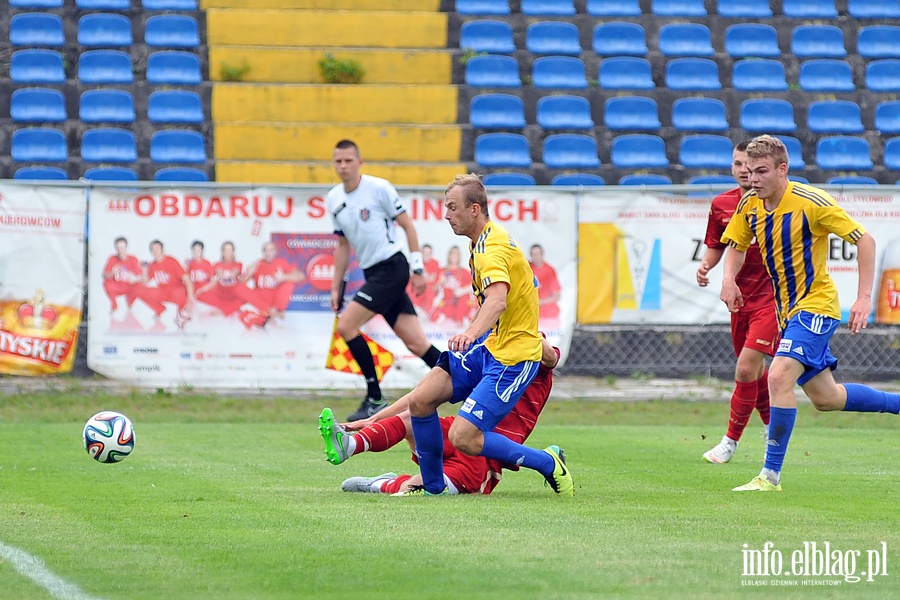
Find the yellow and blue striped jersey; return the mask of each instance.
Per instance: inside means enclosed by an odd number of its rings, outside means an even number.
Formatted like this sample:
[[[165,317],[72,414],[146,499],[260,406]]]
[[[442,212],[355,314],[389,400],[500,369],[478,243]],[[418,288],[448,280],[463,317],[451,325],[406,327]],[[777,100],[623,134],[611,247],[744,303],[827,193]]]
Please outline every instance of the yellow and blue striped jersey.
[[[503,227],[489,220],[476,241],[469,243],[470,257],[469,264],[472,277],[473,291],[480,307],[485,299],[484,290],[493,283],[504,282],[509,286],[506,302],[506,308],[486,339],[485,345],[497,361],[505,365],[511,365],[526,361],[540,361],[542,353],[541,337],[538,331],[539,302],[537,281],[524,254],[515,241]]]
[[[818,188],[791,181],[778,205],[773,211],[767,211],[764,202],[752,190],[743,196],[721,240],[739,251],[745,251],[755,238],[758,242],[763,261],[773,284],[778,315],[782,329],[799,310],[840,319],[841,313],[837,289],[827,270],[828,236],[830,232],[854,244],[866,233],[864,228],[841,208],[830,195]]]

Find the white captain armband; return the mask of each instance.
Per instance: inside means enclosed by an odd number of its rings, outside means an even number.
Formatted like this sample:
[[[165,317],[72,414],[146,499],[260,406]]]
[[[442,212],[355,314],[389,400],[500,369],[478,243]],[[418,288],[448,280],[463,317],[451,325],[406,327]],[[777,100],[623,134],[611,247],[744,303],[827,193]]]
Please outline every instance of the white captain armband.
[[[418,251],[410,253],[410,266],[413,274],[419,275],[423,274],[424,270],[424,263],[422,253]]]

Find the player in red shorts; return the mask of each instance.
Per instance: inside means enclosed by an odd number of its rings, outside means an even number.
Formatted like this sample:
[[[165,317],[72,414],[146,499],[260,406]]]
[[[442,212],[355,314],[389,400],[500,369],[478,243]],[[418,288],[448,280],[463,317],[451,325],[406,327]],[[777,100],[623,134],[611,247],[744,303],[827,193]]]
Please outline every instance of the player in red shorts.
[[[544,261],[544,251],[541,245],[535,243],[530,249],[530,258],[529,263],[538,282],[539,310],[539,319],[555,319],[559,317],[560,286],[556,271],[553,267]]]
[[[412,460],[417,463],[411,425],[406,407],[408,396],[404,396],[394,404],[365,420],[348,423],[345,427],[335,422],[330,408],[324,409],[320,417],[320,430],[325,442],[327,459],[334,464],[339,464],[361,452],[383,452],[406,439],[413,451]],[[504,464],[479,456],[469,456],[457,450],[449,441],[448,433],[455,416],[447,416],[440,419],[444,440],[443,462],[445,483],[450,494],[491,493],[501,479],[502,469],[518,470],[518,466]],[[538,373],[510,413],[498,424],[495,431],[518,443],[523,443],[533,430],[549,396],[552,386],[552,372],[559,359],[559,351],[544,340],[542,358]],[[388,473],[373,477],[352,477],[342,482],[342,489],[349,492],[396,493],[405,491],[422,484],[421,475],[399,475]]]
[[[716,464],[727,463],[733,456],[741,436],[755,407],[768,431],[769,415],[769,394],[765,355],[774,356],[780,336],[772,284],[762,260],[758,245],[754,242],[747,251],[746,259],[736,278],[743,294],[744,304],[738,312],[731,314],[731,334],[737,361],[735,372],[736,386],[732,397],[728,430],[720,443],[703,455],[705,461]],[[705,239],[707,247],[697,273],[697,281],[700,288],[709,285],[708,272],[719,263],[726,247],[720,240],[741,198],[750,189],[746,142],[741,142],[733,151],[732,173],[740,186],[713,198]]]
[[[277,250],[274,242],[267,242],[262,246],[263,258],[251,265],[241,277],[241,283],[253,282],[253,288],[243,285],[235,287],[235,293],[243,302],[251,304],[257,311],[241,311],[241,320],[249,328],[254,326],[263,327],[271,317],[283,318],[295,286],[306,278],[302,272],[282,257],[277,257]]]
[[[117,296],[131,296],[135,286],[141,281],[143,273],[137,257],[128,254],[127,250],[128,244],[126,237],[117,237],[113,243],[117,253],[110,256],[102,271],[103,287],[111,302],[111,312],[115,312],[118,307]],[[132,301],[128,301],[129,307]]]
[[[194,288],[190,278],[176,258],[164,254],[164,247],[161,241],[153,240],[150,244],[152,260],[147,269],[143,284],[136,285],[129,297],[130,302],[136,299],[142,299],[155,314],[158,321],[165,310],[165,303],[174,303],[178,309],[175,322],[180,330],[190,318],[190,312],[194,302]]]
[[[196,292],[197,300],[201,301],[220,310],[224,316],[228,316],[238,311],[244,302],[237,292],[237,288],[241,285],[240,278],[243,267],[242,263],[235,259],[235,250],[232,242],[226,240],[221,247],[221,260],[212,266],[213,276],[207,284]]]

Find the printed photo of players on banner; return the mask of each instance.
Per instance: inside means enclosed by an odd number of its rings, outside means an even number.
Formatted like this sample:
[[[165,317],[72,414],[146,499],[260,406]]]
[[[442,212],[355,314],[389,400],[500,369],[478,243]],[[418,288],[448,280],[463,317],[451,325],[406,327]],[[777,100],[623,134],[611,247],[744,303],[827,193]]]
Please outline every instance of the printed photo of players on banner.
[[[89,306],[88,365],[106,377],[159,386],[184,385],[232,387],[354,388],[362,385],[361,379],[344,373],[352,370],[338,347],[333,347],[334,315],[329,305],[337,239],[324,202],[327,187],[127,190],[97,186],[90,191]],[[571,194],[533,191],[491,198],[492,217],[506,225],[533,265],[541,301],[541,328],[555,345],[567,349],[575,323],[576,211]],[[426,290],[420,296],[408,289],[429,340],[442,350],[448,337],[465,329],[477,307],[471,291],[468,239],[455,236],[443,217],[442,192],[399,191],[402,201],[416,226],[425,265]],[[413,357],[380,316],[363,327],[383,366],[384,387],[413,387],[428,369],[418,357]],[[344,296],[349,300],[362,284],[364,275],[352,257]],[[398,229],[401,250],[407,251],[402,231]]]

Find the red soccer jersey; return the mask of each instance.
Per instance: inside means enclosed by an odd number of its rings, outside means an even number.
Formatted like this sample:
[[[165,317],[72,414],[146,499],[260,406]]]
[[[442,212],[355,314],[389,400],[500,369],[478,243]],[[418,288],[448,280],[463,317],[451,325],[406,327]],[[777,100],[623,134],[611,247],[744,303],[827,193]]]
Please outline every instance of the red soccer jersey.
[[[170,256],[165,256],[159,261],[153,261],[148,268],[148,278],[151,282],[155,282],[157,288],[161,289],[170,288],[174,288],[184,284],[182,279],[185,274],[185,271],[178,260]]]
[[[428,311],[433,305],[435,296],[437,295],[438,279],[441,269],[439,262],[434,258],[424,262],[424,270],[423,274],[425,282],[425,291],[420,295],[416,295],[410,280],[406,290],[414,305]]]
[[[192,260],[188,262],[187,272],[192,282],[196,287],[204,285],[210,281],[215,272],[210,262],[206,259],[201,259],[199,260]]]
[[[754,242],[747,250],[744,263],[736,277],[736,281],[744,300],[744,305],[740,310],[750,312],[774,304],[774,293],[771,281],[762,259],[757,242]],[[721,241],[721,237],[731,219],[742,196],[740,188],[736,188],[717,196],[713,199],[709,216],[705,242],[709,248],[718,249],[723,249],[727,246]]]
[[[276,279],[275,274],[279,271],[285,274],[294,270],[294,267],[284,258],[279,257],[269,262],[262,260],[258,262],[254,276],[254,280],[256,289],[275,289],[281,282]]]
[[[237,282],[242,270],[242,263],[234,261],[230,262],[223,262],[219,261],[214,267],[215,272],[219,273],[219,284],[224,287],[233,287]]]
[[[121,259],[118,255],[112,255],[109,258],[103,270],[104,273],[112,273],[112,280],[131,283],[140,278],[142,271],[138,260],[135,256],[127,255],[125,259]]]
[[[560,290],[560,286],[555,269],[547,263],[545,261],[542,266],[538,267],[532,263],[530,265],[535,276],[538,282],[538,297],[542,301],[554,294],[558,294]],[[559,309],[558,304],[554,303],[540,304],[540,316],[549,318],[558,317],[559,313]]]

